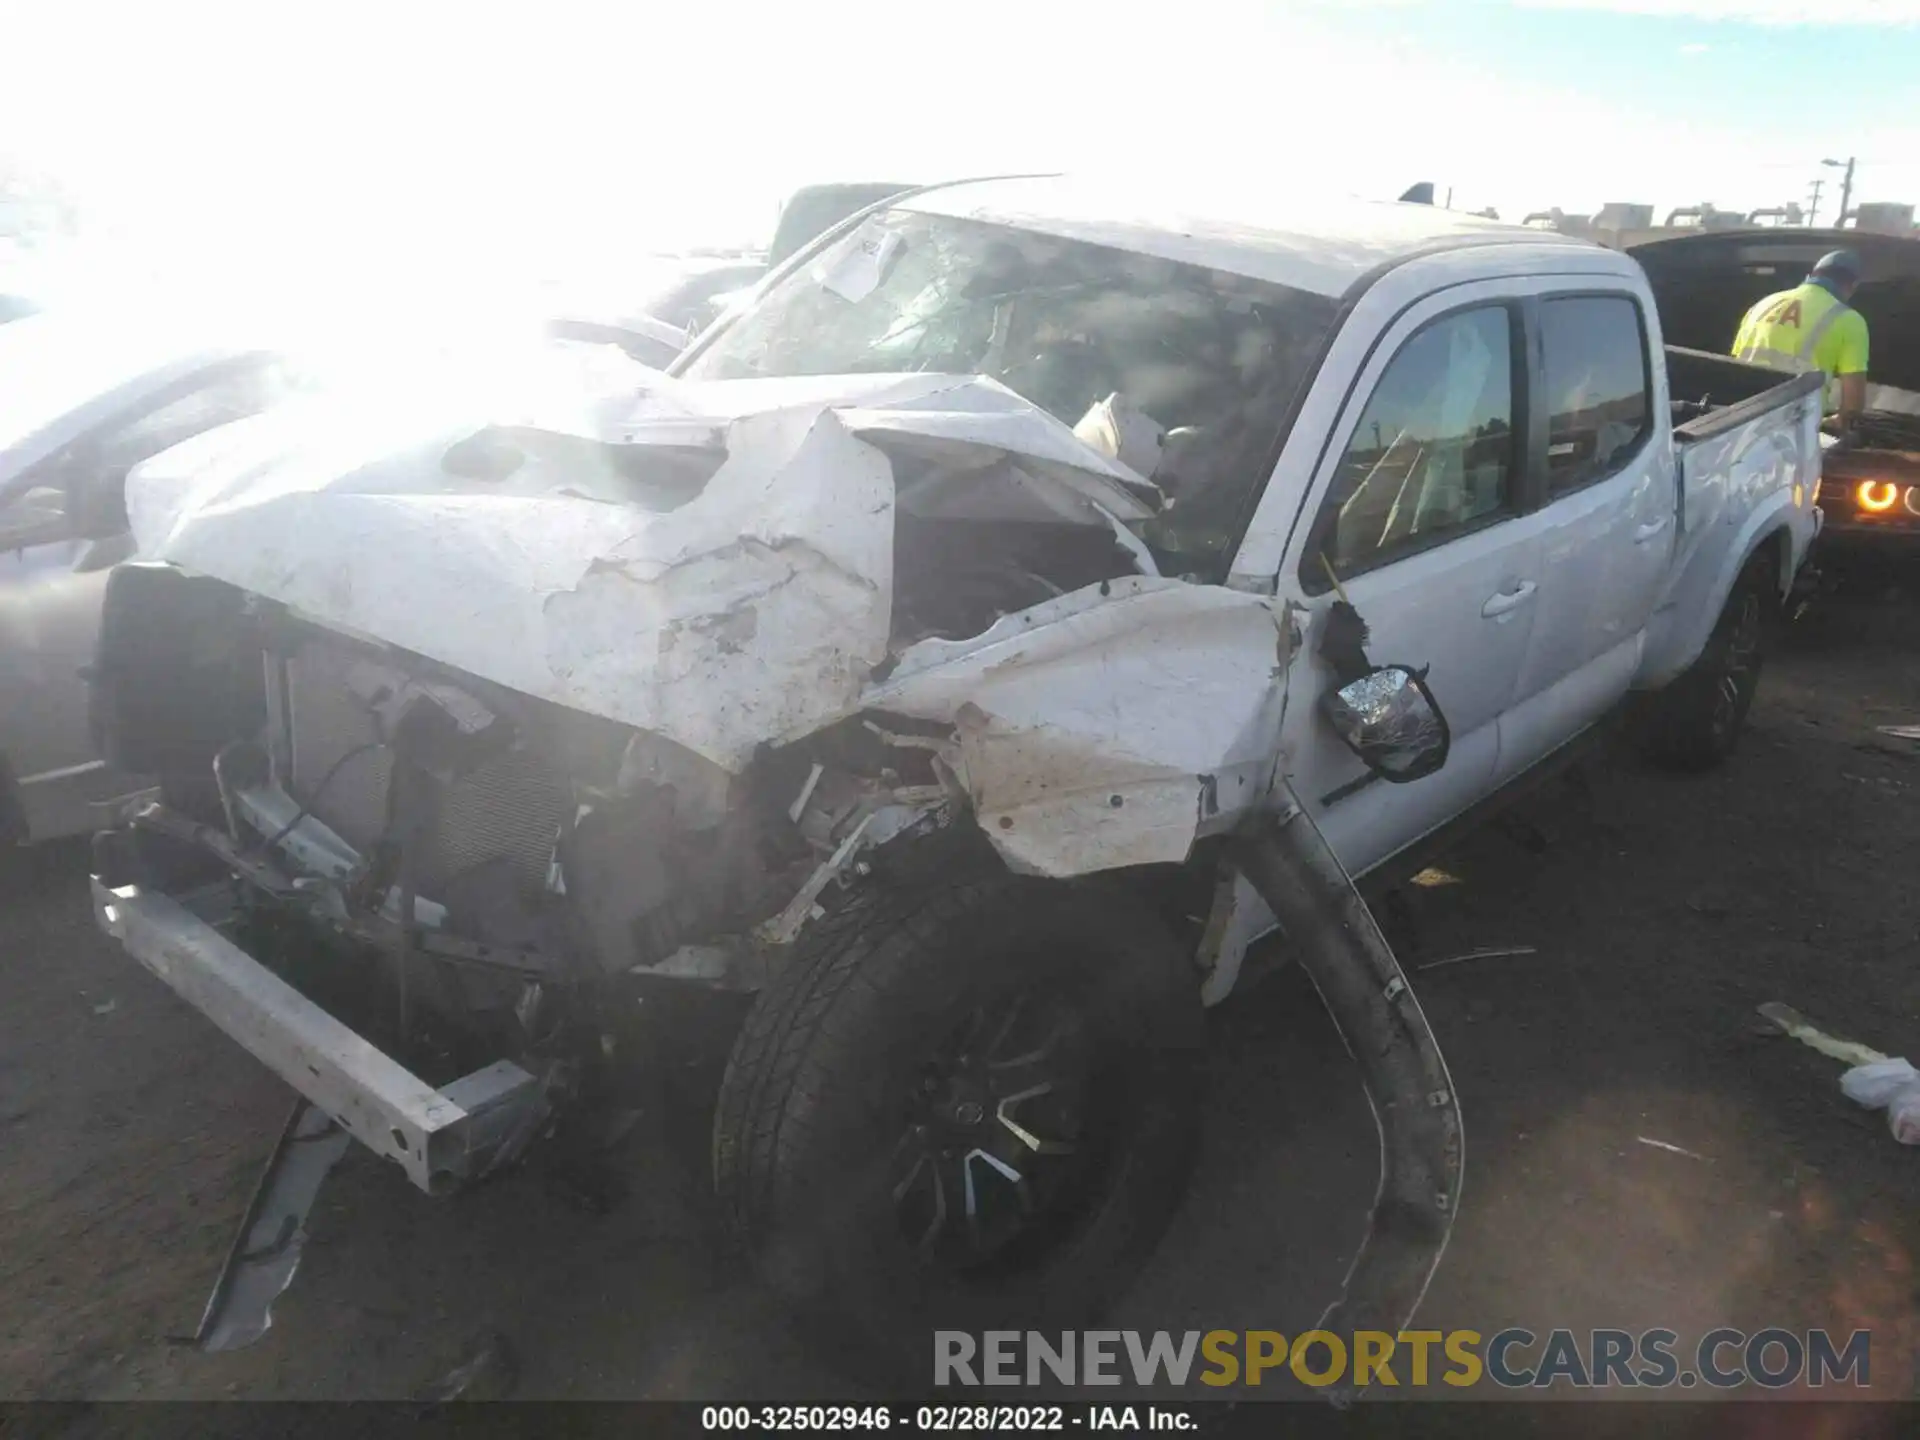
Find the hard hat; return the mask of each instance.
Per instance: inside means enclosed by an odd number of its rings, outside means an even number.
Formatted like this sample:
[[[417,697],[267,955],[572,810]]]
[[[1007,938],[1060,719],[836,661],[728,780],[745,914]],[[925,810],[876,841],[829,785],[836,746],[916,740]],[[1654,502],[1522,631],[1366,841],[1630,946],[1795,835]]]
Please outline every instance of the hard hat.
[[[1843,249],[1827,253],[1816,262],[1811,272],[1815,276],[1829,276],[1846,281],[1858,282],[1861,272],[1861,263],[1857,254],[1850,250]]]

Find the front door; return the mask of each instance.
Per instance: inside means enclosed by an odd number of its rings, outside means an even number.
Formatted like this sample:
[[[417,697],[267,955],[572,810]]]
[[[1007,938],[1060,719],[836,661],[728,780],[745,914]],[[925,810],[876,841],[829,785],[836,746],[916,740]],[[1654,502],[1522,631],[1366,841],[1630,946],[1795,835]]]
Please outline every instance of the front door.
[[[1295,531],[1282,586],[1303,593],[1314,618],[1306,630],[1308,649],[1317,651],[1331,605],[1343,593],[1370,628],[1369,660],[1422,667],[1452,729],[1451,757],[1439,772],[1406,785],[1377,781],[1337,740],[1312,704],[1291,704],[1283,734],[1295,783],[1344,864],[1356,874],[1368,870],[1470,805],[1491,786],[1498,761],[1500,719],[1514,697],[1528,649],[1542,577],[1539,526],[1523,510],[1524,403],[1527,380],[1520,305],[1495,282],[1458,288],[1412,307],[1374,350],[1335,427],[1306,512],[1313,519]],[[1314,695],[1333,682],[1331,667],[1316,656],[1317,683],[1295,670],[1295,695]]]

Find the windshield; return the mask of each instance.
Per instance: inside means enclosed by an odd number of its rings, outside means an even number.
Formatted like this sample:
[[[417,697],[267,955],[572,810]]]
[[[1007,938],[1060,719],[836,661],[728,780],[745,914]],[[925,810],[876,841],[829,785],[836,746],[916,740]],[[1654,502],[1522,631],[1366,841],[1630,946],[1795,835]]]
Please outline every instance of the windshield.
[[[999,381],[1071,426],[1112,395],[1150,417],[1167,437],[1155,478],[1173,501],[1163,516],[1142,528],[1169,573],[1223,574],[1252,499],[1270,471],[1293,398],[1309,378],[1336,315],[1336,302],[1329,298],[1206,268],[982,222],[893,210],[869,221],[810,266],[795,271],[691,360],[683,374],[704,379],[895,372],[982,374]]]

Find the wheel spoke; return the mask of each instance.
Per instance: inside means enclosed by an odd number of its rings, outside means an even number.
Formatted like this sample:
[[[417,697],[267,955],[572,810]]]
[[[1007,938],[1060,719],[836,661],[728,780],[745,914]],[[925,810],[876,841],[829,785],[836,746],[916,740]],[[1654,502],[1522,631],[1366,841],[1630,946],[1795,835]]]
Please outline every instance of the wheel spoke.
[[[1018,1117],[1018,1107],[1025,1101],[1053,1093],[1055,1086],[1048,1081],[1000,1099],[996,1111],[996,1119],[999,1125],[1029,1150],[1036,1154],[1071,1154],[1076,1147],[1071,1140],[1046,1138],[1026,1126]]]
[[[913,1243],[915,1251],[924,1256],[932,1251],[947,1223],[948,1213],[945,1182],[939,1165],[923,1152],[914,1174],[924,1173],[928,1176],[931,1199],[931,1214],[924,1230]]]
[[[1051,1085],[1058,1067],[1057,1051],[1068,1030],[1068,1022],[1063,1018],[1055,1021],[1038,1044],[1020,1053],[1002,1058],[994,1058],[990,1051],[986,1066],[988,1088],[996,1097],[1029,1094],[1042,1085]]]
[[[1721,678],[1718,694],[1719,712],[1729,717],[1733,714],[1739,704],[1740,694],[1738,676],[1728,673]]]
[[[980,1231],[979,1198],[975,1185],[972,1166],[973,1155],[969,1154],[961,1158],[961,1171],[964,1200],[964,1210],[970,1246],[977,1253],[982,1253],[984,1248]]]
[[[987,1043],[983,1053],[990,1057],[997,1053],[1006,1042],[1024,1012],[1027,995],[1023,992],[1015,995],[1007,1007],[993,1036]]]
[[[1032,1213],[1032,1197],[1025,1175],[1007,1161],[983,1148],[976,1148],[968,1153],[964,1160],[969,1221],[978,1243],[978,1216],[977,1193],[974,1184],[972,1162],[977,1158],[1001,1177],[1012,1189],[1024,1213]]]
[[[909,1167],[906,1173],[893,1188],[892,1197],[896,1204],[902,1201],[911,1189],[915,1180],[928,1169],[928,1155],[922,1150],[915,1155],[913,1164]]]

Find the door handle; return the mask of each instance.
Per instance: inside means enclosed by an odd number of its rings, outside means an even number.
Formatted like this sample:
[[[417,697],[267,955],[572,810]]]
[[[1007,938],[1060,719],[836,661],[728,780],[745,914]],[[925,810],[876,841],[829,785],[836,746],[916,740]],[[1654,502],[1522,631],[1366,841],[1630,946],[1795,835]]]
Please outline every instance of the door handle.
[[[1521,581],[1511,590],[1498,593],[1488,599],[1480,610],[1483,617],[1496,617],[1513,610],[1530,598],[1537,588],[1536,583],[1531,581]]]
[[[1634,533],[1634,543],[1639,544],[1648,543],[1664,532],[1672,522],[1672,516],[1664,516],[1659,519],[1637,527]]]

